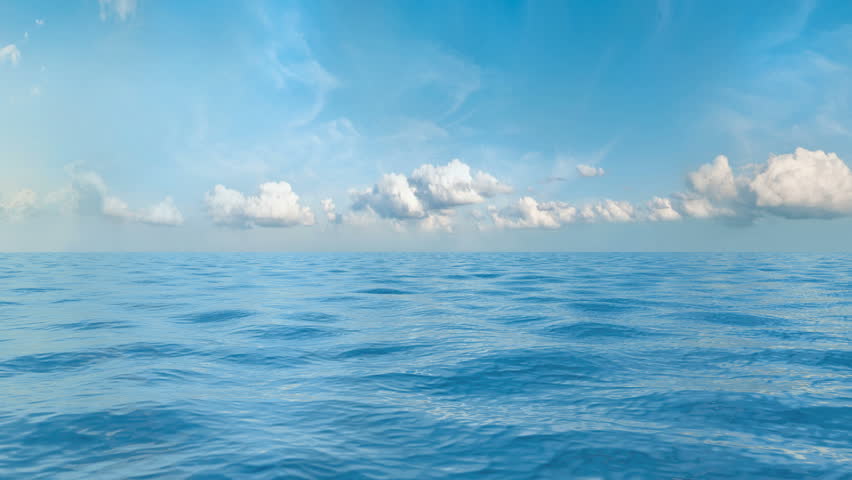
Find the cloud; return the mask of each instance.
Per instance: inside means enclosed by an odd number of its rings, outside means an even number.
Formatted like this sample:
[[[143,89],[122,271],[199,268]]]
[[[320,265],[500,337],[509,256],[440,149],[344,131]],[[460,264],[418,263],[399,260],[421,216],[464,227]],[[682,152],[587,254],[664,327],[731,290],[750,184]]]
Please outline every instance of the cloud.
[[[540,202],[531,197],[524,197],[501,211],[491,206],[489,210],[494,225],[499,228],[558,228],[571,223],[584,222],[674,221],[688,218],[702,219],[723,218],[736,224],[747,225],[762,216],[772,215],[792,219],[852,216],[852,169],[835,154],[798,148],[792,154],[770,155],[765,163],[747,166],[738,176],[730,165],[727,157],[721,155],[687,175],[688,190],[665,197],[655,196],[643,206],[637,207],[629,202],[610,200],[579,206],[561,202]]]
[[[671,199],[667,198],[655,197],[647,204],[648,212],[647,219],[653,221],[672,221],[681,219],[681,215],[673,206]]]
[[[494,207],[489,208],[489,212],[494,223],[499,228],[544,228],[553,229],[558,228],[564,224],[573,222],[577,214],[577,208],[561,202],[547,202],[539,203],[533,197],[525,196],[520,199],[514,204],[499,211]]]
[[[167,197],[162,201],[140,212],[138,219],[141,222],[153,225],[161,225],[178,226],[183,224],[184,220],[182,215],[175,205],[171,197]]]
[[[445,166],[434,166],[430,164],[425,164],[414,170],[409,181],[429,209],[442,209],[457,206],[480,203],[487,197],[492,197],[501,193],[507,193],[511,191],[510,187],[501,183],[493,176],[481,171],[472,176],[470,167],[457,159],[453,160]]]
[[[36,193],[29,189],[23,189],[11,195],[8,199],[0,200],[0,217],[5,217],[14,220],[20,220],[32,214],[37,208],[38,197]]]
[[[625,222],[634,220],[636,212],[632,204],[626,201],[616,201],[608,199],[598,203],[584,206],[580,212],[580,216],[586,221],[593,222],[599,221],[606,222]]]
[[[436,100],[436,105],[445,109],[441,117],[446,119],[457,114],[467,102],[470,97],[482,88],[482,73],[479,66],[461,57],[437,49],[433,46],[429,46],[424,49],[418,50],[419,54],[407,59],[406,65],[408,72],[414,72],[412,77],[405,78],[403,84],[414,89],[431,90],[435,89],[443,93],[444,98]],[[401,73],[406,76],[410,73]]]
[[[835,153],[797,148],[792,154],[770,155],[765,163],[749,166],[748,171],[736,176],[725,156],[718,156],[712,163],[703,165],[696,171],[688,175],[689,191],[678,195],[677,207],[683,215],[696,218],[729,217],[751,220],[760,216],[773,215],[788,218],[827,218],[852,215],[852,171]]]
[[[696,171],[688,174],[688,182],[693,191],[697,193],[708,197],[715,200],[722,200],[734,198],[738,195],[733,173],[727,158],[723,155],[718,155],[712,163],[703,165]]]
[[[43,26],[45,23],[44,19],[35,19],[35,24],[39,26]]]
[[[605,174],[605,170],[603,168],[582,164],[578,164],[576,168],[579,174],[584,177],[589,177],[602,176]]]
[[[364,227],[376,224],[379,220],[379,218],[374,211],[367,209],[368,210],[354,211],[349,211],[343,214],[338,214],[338,218],[340,218],[340,223],[350,226]]]
[[[422,218],[426,216],[426,210],[416,194],[416,188],[412,186],[403,174],[384,174],[373,187],[362,192],[352,192],[352,209],[358,211],[370,209],[383,218],[403,219]]]
[[[336,212],[336,207],[333,200],[329,198],[321,200],[321,203],[327,219],[330,224],[341,224],[343,219],[341,215]]]
[[[13,66],[17,65],[20,59],[21,55],[20,51],[15,44],[9,44],[0,48],[0,64],[9,62]]]
[[[843,216],[852,214],[852,173],[847,165],[834,153],[828,153],[797,148],[793,154],[771,155],[766,164],[748,184],[748,188],[754,195],[755,206],[777,215],[790,218],[825,217]]]
[[[604,222],[628,222],[636,219],[636,210],[633,205],[625,201],[605,200],[595,203],[578,207],[564,202],[539,202],[528,196],[524,196],[515,203],[501,210],[491,207],[489,211],[494,225],[499,228],[539,228],[556,229],[568,224],[583,222],[587,223]]]
[[[852,215],[852,171],[835,153],[797,148],[792,154],[770,155],[765,163],[747,166],[738,176],[730,166],[727,157],[719,155],[712,163],[703,165],[696,171],[687,175],[689,191],[675,195],[673,206],[682,216],[697,218],[727,217],[747,224],[761,216],[771,215],[794,219],[803,218],[827,218]]]
[[[415,169],[409,177],[396,173],[386,174],[372,187],[363,191],[351,192],[353,211],[371,210],[382,218],[399,220],[414,219],[427,219],[434,217],[426,222],[429,226],[446,226],[447,222],[442,218],[448,214],[441,212],[453,207],[480,203],[493,196],[511,191],[511,187],[501,182],[487,172],[479,171],[472,174],[469,166],[456,158],[446,165],[440,166],[425,164]]]
[[[124,21],[135,13],[137,5],[137,0],[98,0],[100,8],[100,17],[102,21],[106,21],[110,16],[115,15],[120,21]]]
[[[439,231],[452,232],[453,230],[453,217],[454,212],[450,211],[445,211],[443,212],[439,212],[431,213],[419,222],[419,226],[421,230],[431,232]]]
[[[299,225],[311,226],[315,223],[314,215],[310,208],[299,204],[299,197],[292,189],[289,183],[282,181],[262,183],[259,187],[259,194],[252,196],[244,196],[241,192],[227,188],[222,185],[216,185],[213,190],[205,195],[205,201],[210,215],[216,224],[243,228],[258,227],[287,227]]]
[[[406,119],[401,121],[401,125],[397,132],[387,138],[395,143],[408,144],[420,144],[448,138],[450,135],[448,131],[432,121],[421,119]]]
[[[171,197],[167,197],[160,202],[152,206],[138,210],[131,209],[125,201],[111,193],[101,176],[95,172],[79,170],[72,166],[67,169],[71,177],[71,187],[49,194],[46,203],[56,206],[65,211],[73,211],[83,214],[98,214],[114,220],[143,223],[158,226],[180,226],[185,222],[181,213],[174,204]]]
[[[48,193],[41,198],[33,191],[28,189],[21,190],[4,200],[0,200],[0,216],[15,220],[19,220],[38,214],[48,213],[98,215],[112,220],[143,223],[160,226],[178,226],[183,224],[184,218],[170,197],[152,206],[138,210],[131,209],[125,201],[112,194],[101,176],[95,172],[81,170],[74,165],[66,166],[66,172],[70,178],[70,183],[62,188]]]
[[[451,86],[451,91],[450,95],[452,102],[450,109],[446,111],[445,116],[451,115],[457,112],[467,100],[470,96],[479,90],[481,86],[480,74],[480,68],[476,65],[450,55],[445,56],[446,64],[441,66],[441,71],[440,75],[450,75],[452,80],[443,79]]]
[[[338,79],[323,66],[317,59],[301,28],[299,15],[293,11],[279,17],[271,17],[261,9],[260,19],[269,40],[263,48],[259,63],[272,78],[277,89],[296,93],[300,97],[310,98],[309,104],[295,109],[296,102],[291,102],[296,114],[290,121],[290,127],[305,126],[314,121],[325,108],[329,94],[340,85]],[[305,96],[303,91],[311,92]]]
[[[734,216],[735,212],[729,208],[719,207],[712,204],[708,198],[704,197],[687,194],[677,194],[677,211],[683,216],[704,219],[723,216]]]
[[[575,180],[577,176],[588,177],[603,176],[606,172],[603,168],[594,166],[604,161],[612,150],[619,142],[618,137],[612,139],[595,151],[589,152],[579,155],[571,153],[560,153],[556,155],[550,174],[543,183],[564,182]],[[531,154],[525,154],[526,158]]]

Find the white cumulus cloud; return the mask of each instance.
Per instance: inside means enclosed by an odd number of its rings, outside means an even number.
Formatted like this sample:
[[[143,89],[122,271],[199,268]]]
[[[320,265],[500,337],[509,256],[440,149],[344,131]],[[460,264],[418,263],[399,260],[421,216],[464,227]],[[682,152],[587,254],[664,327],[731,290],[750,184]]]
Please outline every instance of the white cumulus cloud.
[[[728,158],[723,155],[718,155],[712,163],[703,165],[696,171],[688,174],[688,182],[691,188],[697,193],[708,197],[715,200],[721,200],[734,198],[738,194],[733,172],[729,164]]]
[[[155,225],[178,226],[183,224],[184,220],[182,214],[175,205],[171,197],[166,197],[163,201],[141,211],[138,216],[138,220],[144,223]]]
[[[681,215],[673,206],[671,199],[667,198],[655,197],[648,203],[648,219],[652,221],[672,221],[681,219]]]
[[[725,216],[734,216],[735,212],[730,208],[715,206],[708,198],[701,196],[697,196],[693,194],[679,194],[676,205],[679,213],[683,216],[702,219]]]
[[[686,191],[664,196],[656,196],[641,204],[608,199],[579,205],[556,201],[543,201],[526,195],[501,210],[491,205],[486,209],[492,225],[498,228],[535,228],[554,229],[575,223],[650,221],[654,222],[720,218],[733,224],[746,225],[763,216],[773,215],[788,218],[827,218],[852,215],[852,170],[837,154],[798,148],[791,154],[771,155],[766,162],[735,169],[723,154],[686,175]],[[353,211],[362,211],[396,221],[408,219],[417,220],[424,229],[452,229],[450,207],[481,203],[490,196],[510,191],[509,187],[483,171],[472,174],[468,166],[457,160],[443,166],[423,165],[415,170],[410,177],[399,174],[386,175],[373,188],[353,194]],[[480,228],[488,228],[481,222],[487,218],[481,215],[472,217]]]
[[[499,228],[545,228],[552,229],[559,228],[562,224],[573,222],[578,212],[576,208],[560,202],[546,202],[540,203],[530,196],[521,197],[515,204],[498,211],[495,207],[490,208],[489,212],[494,223]]]
[[[617,201],[608,199],[598,203],[584,206],[580,212],[580,216],[585,220],[591,222],[601,221],[602,222],[625,222],[635,220],[635,209],[631,203],[626,201]]]
[[[528,196],[524,196],[512,205],[500,210],[493,207],[489,210],[494,225],[499,228],[537,228],[556,229],[568,224],[583,222],[589,223],[602,222],[629,222],[637,219],[637,213],[635,207],[630,203],[625,201],[605,200],[596,203],[580,206],[576,206],[563,202],[539,202]]]
[[[683,216],[698,218],[724,217],[743,220],[747,223],[760,216],[773,215],[788,218],[825,218],[852,215],[852,172],[847,164],[834,153],[797,148],[792,154],[770,155],[766,162],[750,166],[747,172],[737,175],[731,167],[726,157],[721,155],[688,175],[689,191],[675,195],[674,208]]]
[[[310,208],[299,203],[299,197],[286,181],[261,183],[258,195],[246,196],[236,190],[230,189],[222,185],[216,185],[212,191],[206,194],[205,201],[210,215],[216,224],[247,228],[256,226],[265,227],[287,227],[299,225],[309,226],[314,224],[316,218]]]
[[[410,181],[414,186],[415,190],[420,189],[422,198],[426,200],[430,206],[437,208],[475,203],[482,201],[482,197],[471,187],[472,180],[469,167],[457,160],[453,160],[446,166],[435,166],[428,164],[423,165],[415,170],[411,176]]]
[[[351,192],[353,211],[371,211],[383,218],[396,220],[417,219],[430,219],[422,224],[431,229],[447,229],[449,224],[445,217],[450,214],[444,211],[454,207],[482,203],[488,198],[512,191],[511,187],[497,180],[494,176],[482,171],[471,173],[471,167],[456,158],[445,165],[437,166],[426,163],[415,169],[409,177],[399,173],[386,174],[371,188],[361,191]]]
[[[351,193],[353,202],[352,206],[353,210],[372,210],[382,217],[398,219],[421,218],[426,217],[425,208],[416,194],[416,188],[412,186],[403,174],[385,174],[373,187],[364,191]]]
[[[832,217],[852,214],[852,174],[849,167],[834,153],[828,153],[797,148],[793,154],[773,155],[748,184],[748,187],[753,194],[756,207],[777,215],[790,218],[811,217]]]

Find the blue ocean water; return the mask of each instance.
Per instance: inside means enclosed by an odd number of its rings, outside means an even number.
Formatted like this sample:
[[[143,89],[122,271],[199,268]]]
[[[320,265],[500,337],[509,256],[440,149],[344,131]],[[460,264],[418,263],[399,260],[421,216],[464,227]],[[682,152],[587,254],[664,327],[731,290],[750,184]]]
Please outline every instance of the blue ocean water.
[[[831,479],[852,478],[852,255],[759,254],[2,254],[0,267],[0,479],[444,479],[646,479]]]

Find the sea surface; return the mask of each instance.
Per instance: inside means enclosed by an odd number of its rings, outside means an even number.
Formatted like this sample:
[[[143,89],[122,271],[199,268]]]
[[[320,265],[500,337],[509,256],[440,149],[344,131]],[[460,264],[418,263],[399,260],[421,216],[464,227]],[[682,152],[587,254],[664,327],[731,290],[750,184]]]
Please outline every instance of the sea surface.
[[[852,463],[852,255],[778,254],[178,254],[0,254],[0,479],[851,479]]]

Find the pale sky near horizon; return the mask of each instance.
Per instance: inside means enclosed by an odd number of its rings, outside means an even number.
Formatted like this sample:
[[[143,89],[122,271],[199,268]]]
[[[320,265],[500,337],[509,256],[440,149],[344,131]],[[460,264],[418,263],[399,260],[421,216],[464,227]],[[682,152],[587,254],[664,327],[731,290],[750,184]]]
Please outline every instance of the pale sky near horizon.
[[[852,233],[852,2],[842,1],[729,2],[680,1],[544,2],[451,1],[267,2],[132,0],[29,1],[0,0],[0,251],[211,251],[509,250],[728,251],[850,251]]]

